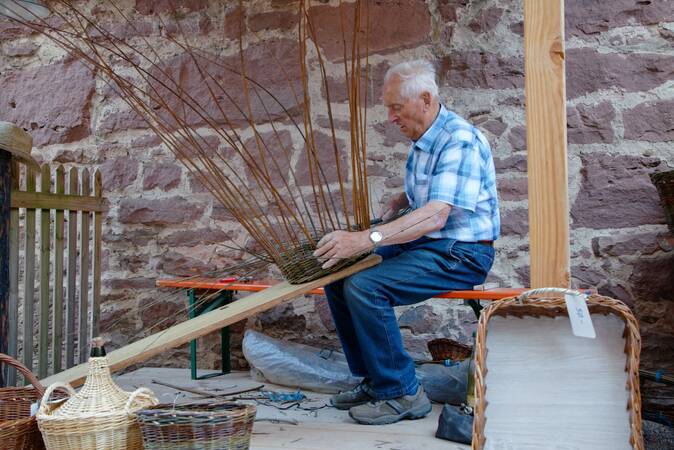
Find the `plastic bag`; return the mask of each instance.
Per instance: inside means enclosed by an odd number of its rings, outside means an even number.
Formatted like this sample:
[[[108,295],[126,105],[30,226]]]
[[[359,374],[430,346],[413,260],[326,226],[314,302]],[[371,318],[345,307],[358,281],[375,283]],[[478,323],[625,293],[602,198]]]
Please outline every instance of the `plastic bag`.
[[[447,403],[455,405],[459,405],[466,402],[467,382],[468,371],[470,360],[465,360],[447,367],[441,364],[424,364],[417,368],[417,377],[422,385],[430,400],[440,403]]]
[[[244,336],[242,347],[245,358],[251,366],[251,374],[255,379],[257,371],[269,382],[285,386],[294,387],[327,393],[336,393],[340,391],[353,389],[362,379],[351,375],[344,355],[338,352],[318,349],[310,346],[280,341],[252,330],[247,330]]]

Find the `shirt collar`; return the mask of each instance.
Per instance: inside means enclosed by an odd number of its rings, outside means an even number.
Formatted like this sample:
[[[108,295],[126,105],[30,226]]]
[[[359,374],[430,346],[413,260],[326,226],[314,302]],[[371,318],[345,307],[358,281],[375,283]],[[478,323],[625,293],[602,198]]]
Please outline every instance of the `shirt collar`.
[[[450,112],[440,103],[440,108],[437,116],[431,125],[418,140],[414,142],[414,147],[420,150],[428,153],[432,153],[435,138],[444,125]]]

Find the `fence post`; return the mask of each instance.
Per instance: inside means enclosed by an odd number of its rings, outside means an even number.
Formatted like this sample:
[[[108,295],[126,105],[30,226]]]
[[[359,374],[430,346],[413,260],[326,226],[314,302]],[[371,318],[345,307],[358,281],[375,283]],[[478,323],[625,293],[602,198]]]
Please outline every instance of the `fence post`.
[[[0,353],[8,353],[9,347],[9,233],[11,200],[11,164],[12,154],[0,148]],[[8,374],[7,365],[3,365],[0,369],[0,387],[5,387],[8,382],[7,376]]]

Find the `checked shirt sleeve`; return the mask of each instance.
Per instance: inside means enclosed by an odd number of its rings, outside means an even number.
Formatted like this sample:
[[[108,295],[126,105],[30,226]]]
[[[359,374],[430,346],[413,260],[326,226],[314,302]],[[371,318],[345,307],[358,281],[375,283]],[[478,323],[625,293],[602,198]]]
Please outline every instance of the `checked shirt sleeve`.
[[[430,201],[441,201],[456,207],[475,212],[480,190],[481,178],[481,160],[479,146],[475,139],[465,140],[461,139],[457,140],[451,139],[442,149],[435,166],[431,188],[428,199]]]

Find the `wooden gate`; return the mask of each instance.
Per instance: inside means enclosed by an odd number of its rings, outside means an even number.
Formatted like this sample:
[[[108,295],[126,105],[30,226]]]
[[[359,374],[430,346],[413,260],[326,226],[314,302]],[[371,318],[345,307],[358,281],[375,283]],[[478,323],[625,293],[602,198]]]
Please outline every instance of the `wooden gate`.
[[[107,208],[102,197],[101,173],[98,169],[91,175],[88,169],[71,168],[67,170],[59,164],[52,173],[48,164],[42,165],[39,172],[25,166],[21,172],[17,163],[13,163],[10,223],[9,275],[10,279],[9,306],[9,354],[17,357],[21,341],[21,360],[42,379],[50,373],[57,373],[87,359],[90,338],[98,333],[101,283],[101,235],[103,215]],[[16,384],[16,373],[8,373],[8,385]],[[37,371],[34,366],[34,354],[37,354]],[[20,324],[22,324],[22,339],[19,339]]]

